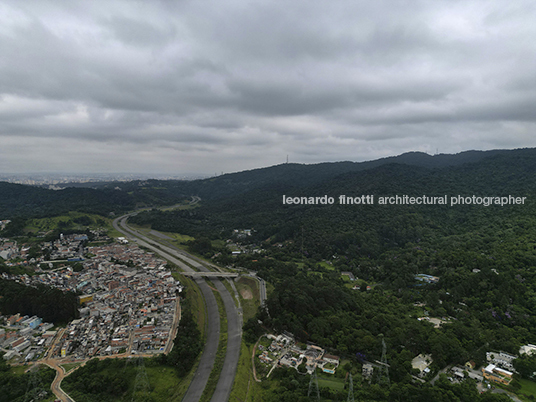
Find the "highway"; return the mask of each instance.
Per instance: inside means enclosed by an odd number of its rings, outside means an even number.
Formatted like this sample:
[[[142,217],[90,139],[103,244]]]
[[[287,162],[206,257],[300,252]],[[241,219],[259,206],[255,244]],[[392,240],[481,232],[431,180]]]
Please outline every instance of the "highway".
[[[238,273],[226,272],[214,272],[210,271],[212,272],[184,272],[183,275],[186,276],[194,278],[200,277],[213,278],[224,278],[222,277],[234,278],[239,276]]]
[[[195,279],[205,299],[207,310],[207,319],[206,344],[198,368],[183,400],[185,402],[197,402],[200,398],[213,368],[218,345],[220,333],[220,318],[215,297],[205,280],[201,278]],[[222,370],[213,396],[211,400],[219,402],[228,400],[236,372],[241,346],[241,321],[232,297],[220,280],[215,278],[211,279],[222,298],[226,313],[228,325],[228,337],[226,354]],[[162,244],[143,235],[129,227],[126,222],[130,214],[114,219],[114,228],[129,237],[134,237],[139,245],[149,248],[176,265],[186,272],[196,272],[188,264],[201,271],[209,271],[198,258],[172,246]]]

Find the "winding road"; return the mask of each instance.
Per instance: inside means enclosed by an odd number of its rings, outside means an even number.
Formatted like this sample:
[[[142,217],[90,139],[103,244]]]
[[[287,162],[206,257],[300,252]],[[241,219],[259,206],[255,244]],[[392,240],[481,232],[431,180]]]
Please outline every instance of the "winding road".
[[[204,279],[196,278],[195,280],[204,297],[207,309],[207,326],[205,347],[197,370],[185,396],[182,402],[197,402],[201,397],[213,368],[217,351],[220,334],[220,320],[217,303],[214,294]],[[228,401],[236,373],[241,345],[241,320],[231,295],[219,279],[212,279],[212,282],[222,297],[227,318],[228,336],[226,354],[220,376],[211,400],[217,402]],[[113,224],[115,229],[129,237],[134,238],[139,245],[149,248],[177,266],[182,270],[188,272],[195,272],[191,265],[199,271],[210,271],[201,260],[173,246],[163,244],[147,237],[129,227],[126,220],[133,214],[127,214],[114,220]]]

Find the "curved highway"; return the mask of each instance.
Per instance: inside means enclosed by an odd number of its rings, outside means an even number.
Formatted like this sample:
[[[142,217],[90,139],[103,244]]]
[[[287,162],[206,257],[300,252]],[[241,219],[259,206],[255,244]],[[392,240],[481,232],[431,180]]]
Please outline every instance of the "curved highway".
[[[217,351],[220,333],[220,318],[215,297],[205,280],[201,278],[194,279],[203,294],[207,308],[207,319],[206,344],[198,368],[183,400],[185,402],[196,402],[200,399],[213,367]],[[217,402],[228,401],[236,373],[241,345],[241,321],[232,297],[225,286],[217,279],[213,279],[212,282],[220,293],[224,304],[228,326],[228,337],[226,354],[218,382],[211,400]],[[189,272],[195,271],[186,262],[200,271],[209,271],[200,260],[184,251],[171,246],[166,246],[143,235],[129,227],[126,222],[131,213],[114,220],[113,224],[115,229],[128,236],[136,238],[138,244],[154,251],[178,266],[183,270]]]

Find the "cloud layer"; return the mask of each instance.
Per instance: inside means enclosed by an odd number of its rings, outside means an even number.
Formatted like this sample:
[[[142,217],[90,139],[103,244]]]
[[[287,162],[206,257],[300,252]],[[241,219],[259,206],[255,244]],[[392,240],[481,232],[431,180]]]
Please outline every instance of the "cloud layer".
[[[535,147],[536,61],[536,7],[533,2],[465,1],[293,1],[285,4],[272,1],[117,1],[65,2],[4,1],[0,6],[0,173],[51,171],[78,172],[201,173],[242,170],[285,162],[287,154],[291,161],[307,163],[341,160],[367,160],[414,150],[451,153],[469,149]]]

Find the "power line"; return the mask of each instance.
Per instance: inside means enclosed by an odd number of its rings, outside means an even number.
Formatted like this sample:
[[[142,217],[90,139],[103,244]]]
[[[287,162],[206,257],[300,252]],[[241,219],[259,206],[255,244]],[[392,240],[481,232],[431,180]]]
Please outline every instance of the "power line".
[[[143,357],[139,357],[138,360],[137,373],[131,401],[133,402],[138,401],[144,401],[148,400],[150,393],[150,386],[147,374],[144,363]]]
[[[320,397],[318,383],[318,379],[316,373],[316,368],[315,368],[311,376],[307,397],[308,396],[309,399],[311,397],[311,393],[314,392],[316,395],[316,400],[320,400]],[[313,400],[315,398],[314,394],[313,396]]]
[[[36,364],[30,368],[27,389],[26,394],[25,392],[24,402],[35,402],[43,400],[48,396],[48,392],[43,385],[41,378],[39,374],[39,368]]]

